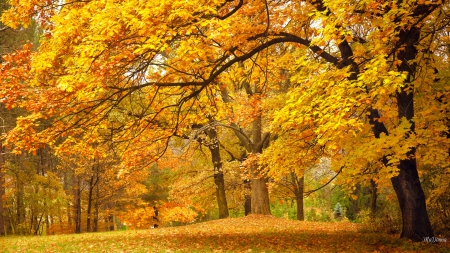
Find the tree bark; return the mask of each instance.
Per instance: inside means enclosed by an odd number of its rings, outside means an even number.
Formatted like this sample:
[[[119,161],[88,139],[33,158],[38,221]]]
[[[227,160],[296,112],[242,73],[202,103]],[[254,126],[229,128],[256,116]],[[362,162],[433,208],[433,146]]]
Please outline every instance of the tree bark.
[[[253,214],[271,215],[270,206],[267,184],[267,178],[261,174],[256,165],[250,168],[251,184],[251,196],[244,195],[245,201],[244,206],[246,215],[250,214],[248,213],[249,208]],[[269,138],[270,134],[265,134],[263,139],[262,122],[262,115],[257,115],[252,124],[252,136],[251,134],[252,141],[244,132],[237,130],[240,128],[236,125],[232,124],[234,132],[240,141],[241,145],[245,148],[247,152],[255,154],[261,154],[264,148],[266,148],[269,144]],[[249,98],[259,92],[256,87],[254,93],[248,81],[244,81],[242,84]],[[221,92],[223,101],[226,103],[230,102],[230,98],[225,88]],[[244,68],[243,62],[239,62],[239,67]],[[245,186],[245,180],[244,182],[244,188]]]
[[[373,220],[376,216],[377,208],[377,186],[376,182],[372,179],[370,180],[371,184],[371,191],[370,208],[370,215]]]
[[[16,192],[17,212],[17,225],[19,225],[24,222],[26,218],[25,215],[25,207],[23,202],[24,194],[24,185],[23,181],[19,178],[17,176],[16,184],[17,192]],[[19,168],[23,171],[24,171],[23,164],[23,154],[22,154],[18,157],[19,159]]]
[[[251,214],[251,195],[250,195],[246,192],[251,192],[251,181],[247,179],[245,179],[244,182],[244,208],[245,216]]]
[[[75,233],[81,233],[81,184],[81,180],[79,176],[75,175],[74,174],[73,178],[76,182],[73,184],[74,190],[73,188],[74,196],[74,204],[75,202],[74,208],[75,228]]]
[[[304,219],[304,200],[303,196],[304,190],[304,176],[303,176],[299,178],[297,176],[294,172],[291,172],[291,175],[292,183],[294,187],[294,192],[296,201],[297,219],[303,221]]]
[[[395,191],[400,205],[403,223],[401,237],[417,241],[423,241],[425,237],[434,237],[426,208],[425,195],[422,189],[418,173],[415,155],[416,149],[413,148],[406,153],[407,159],[401,160],[398,166],[399,171],[399,175],[391,179]],[[398,115],[399,119],[405,118],[411,123],[410,132],[412,133],[416,130],[413,119],[414,115],[414,89],[413,80],[416,73],[416,64],[409,61],[416,59],[418,53],[417,46],[420,39],[420,29],[414,26],[407,30],[402,30],[399,34],[399,42],[403,49],[398,51],[398,57],[402,62],[398,68],[399,71],[403,71],[409,73],[405,82],[407,86],[397,93]]]
[[[266,175],[262,174],[258,167],[258,163],[251,166],[251,176],[253,177],[251,181],[251,213],[254,214],[271,215],[270,206],[269,195],[267,186],[268,180]],[[264,147],[265,141],[262,137],[262,118],[260,114],[253,122],[253,154],[261,154]]]
[[[87,232],[91,232],[91,217],[92,205],[93,199],[92,201],[94,186],[95,188],[94,181],[94,177],[95,176],[91,175],[89,183],[88,202],[87,211],[86,226],[86,230]]]
[[[251,206],[251,212],[252,214],[256,214],[271,215],[269,197],[268,191],[267,184],[268,181],[266,177],[263,177],[259,178],[253,178],[251,181],[252,185]]]
[[[109,231],[114,231],[114,216],[111,214],[110,213],[108,217],[109,225]]]
[[[214,179],[216,186],[216,195],[218,203],[219,211],[219,219],[225,218],[229,217],[229,213],[226,196],[225,191],[224,177],[223,172],[214,175]]]
[[[434,236],[426,209],[425,196],[420,183],[415,156],[415,148],[413,148],[405,154],[407,158],[400,161],[398,167],[399,171],[399,175],[391,179],[392,184],[397,196],[402,214],[403,225],[402,230],[401,237],[417,241],[423,241],[423,237],[432,237]],[[413,118],[414,116],[414,87],[413,82],[416,71],[416,64],[412,62],[417,56],[418,52],[416,47],[419,43],[420,39],[420,28],[416,26],[402,28],[398,35],[395,56],[402,61],[397,71],[407,72],[407,77],[405,81],[405,86],[396,94],[399,119],[406,118],[411,124],[410,132],[413,133],[415,130]],[[349,80],[356,80],[359,73],[358,65],[352,60],[353,56],[351,48],[345,40],[338,46],[339,47],[343,60],[339,67],[351,66],[351,73]],[[375,138],[380,138],[381,133],[389,134],[385,125],[379,121],[380,115],[377,109],[370,107],[369,121],[372,127]],[[434,8],[430,7],[418,10],[413,15],[429,15]],[[383,156],[383,162],[387,167],[388,163],[387,158]]]
[[[360,210],[359,205],[359,198],[361,191],[361,186],[358,182],[355,189],[352,194],[358,197],[355,199],[351,197],[349,199],[349,204],[348,209],[346,213],[346,217],[351,220],[355,220],[357,218],[357,214],[358,214]]]
[[[68,197],[69,196],[71,195],[74,196],[73,192],[74,190],[74,181],[72,173],[69,172],[71,171],[65,171],[64,176],[64,189]],[[67,209],[67,222],[69,227],[73,226],[72,225],[72,215],[73,209],[71,206],[71,201],[68,201],[66,211]],[[69,192],[72,191],[72,193]]]
[[[221,159],[220,152],[219,142],[216,130],[213,128],[206,130],[209,137],[210,141],[207,145],[211,153],[212,161],[214,168],[214,180],[216,187],[216,196],[218,204],[219,212],[219,219],[225,218],[229,217],[229,213],[226,196],[225,187],[224,176],[223,172],[222,165],[223,164]]]
[[[97,185],[96,190],[95,207],[94,223],[93,232],[97,232],[99,231],[98,227],[99,215],[99,198],[100,194],[99,190],[99,185]],[[97,170],[97,178],[99,181],[99,175]]]

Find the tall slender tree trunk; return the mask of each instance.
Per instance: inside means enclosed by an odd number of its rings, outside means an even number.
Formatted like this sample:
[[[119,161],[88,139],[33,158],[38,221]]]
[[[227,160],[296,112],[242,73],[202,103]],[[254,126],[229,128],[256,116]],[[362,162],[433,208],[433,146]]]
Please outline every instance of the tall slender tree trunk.
[[[74,174],[73,178],[75,181],[73,184],[74,190],[73,188],[74,198],[74,209],[75,227],[75,233],[81,233],[81,184],[81,180],[79,176],[75,175]]]
[[[98,232],[99,230],[98,224],[99,220],[99,195],[100,197],[99,189],[99,185],[97,185],[96,190],[95,207],[94,224],[93,230],[94,232]],[[99,176],[97,171],[97,178],[99,181]]]
[[[303,221],[304,219],[304,200],[303,196],[304,190],[304,176],[303,176],[299,178],[298,177],[294,172],[291,172],[291,177],[292,183],[294,186],[294,192],[296,200],[297,220],[299,220]]]
[[[23,202],[24,194],[24,185],[23,181],[19,178],[17,178],[16,183],[16,189],[17,187],[16,195],[17,211],[16,209],[17,215],[17,223],[18,225],[22,224],[25,220],[26,219],[25,214],[25,206]],[[23,154],[22,154],[18,157],[19,159],[19,168],[23,171],[24,171],[23,166]]]
[[[372,179],[370,180],[371,184],[371,190],[370,207],[370,215],[373,220],[376,216],[377,210],[377,186],[376,182]]]
[[[64,182],[63,186],[66,193],[66,195],[70,196],[70,195],[74,196],[73,192],[73,185],[74,181],[72,177],[73,177],[72,173],[68,172],[70,171],[65,171],[64,176]],[[73,226],[72,225],[72,213],[73,211],[71,205],[71,201],[68,201],[66,210],[67,212],[67,222],[69,227]],[[72,198],[72,202],[74,199],[75,198]],[[71,192],[72,190],[72,193],[69,192]]]
[[[110,231],[114,231],[114,216],[111,214],[108,215],[109,229]]]
[[[245,179],[244,182],[244,208],[245,216],[251,214],[251,180]],[[250,194],[247,193],[250,192]]]
[[[4,184],[5,182],[3,170],[4,161],[3,152],[3,148],[1,140],[0,142],[0,236],[4,236],[6,234],[5,227],[5,218],[4,214],[3,197],[5,194]]]
[[[225,218],[229,217],[229,213],[226,196],[224,178],[222,166],[222,162],[220,154],[220,150],[218,137],[215,129],[212,128],[207,130],[207,133],[209,137],[210,141],[207,145],[211,153],[212,161],[214,168],[214,180],[216,187],[216,196],[218,204],[219,212],[219,219]]]
[[[352,198],[349,198],[349,207],[346,213],[346,217],[350,219],[350,220],[354,220],[357,218],[357,214],[358,214],[360,210],[359,201],[359,197],[361,193],[362,189],[361,190],[361,186],[359,183],[355,185],[357,186],[353,192],[353,195],[358,197],[356,199]]]
[[[219,212],[219,219],[225,218],[229,217],[229,213],[226,196],[225,192],[225,188],[224,177],[223,172],[219,172],[214,175],[214,179],[216,186],[216,197],[218,202]]]
[[[49,213],[48,208],[46,208],[46,210],[44,214],[45,218],[45,227],[47,232],[48,232],[51,224],[51,217]]]
[[[94,183],[94,176],[92,175],[89,182],[88,202],[87,211],[86,226],[86,230],[87,232],[91,232],[91,215],[92,205],[93,199],[92,201],[93,195],[93,191],[95,186]]]
[[[98,175],[98,163],[94,165],[93,169],[93,173],[91,176],[89,183],[88,201],[87,216],[87,227],[86,225],[87,232],[91,232],[91,221],[93,220],[92,217],[92,210],[94,190],[97,186],[99,178]],[[96,173],[94,173],[94,168],[95,170]]]
[[[16,195],[17,211],[16,209],[17,225],[18,225],[25,221],[25,207],[23,201],[23,196],[24,186],[22,181],[18,180],[16,184],[17,192],[16,191]]]

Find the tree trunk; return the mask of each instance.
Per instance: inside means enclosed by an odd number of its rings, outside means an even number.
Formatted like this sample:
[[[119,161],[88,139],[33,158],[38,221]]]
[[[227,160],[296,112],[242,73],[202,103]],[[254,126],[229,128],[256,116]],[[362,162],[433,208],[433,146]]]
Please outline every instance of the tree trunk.
[[[370,208],[370,216],[373,220],[376,216],[377,208],[377,186],[376,182],[372,179],[370,180],[371,184],[371,191]]]
[[[425,196],[420,183],[415,156],[415,148],[412,148],[406,155],[407,159],[401,160],[398,166],[399,171],[399,175],[391,179],[402,213],[403,224],[401,237],[417,241],[423,241],[423,237],[432,237],[434,236],[426,209]],[[420,39],[420,28],[416,26],[406,27],[400,29],[396,46],[397,50],[393,56],[402,61],[397,70],[408,74],[405,83],[405,87],[396,93],[399,119],[405,118],[411,125],[410,131],[412,134],[415,130],[413,118],[414,116],[414,87],[413,82],[417,67],[413,60],[417,58],[418,51],[416,47],[419,43]],[[359,72],[358,66],[352,59],[353,55],[352,50],[345,40],[338,45],[343,59],[341,66],[351,66],[351,73],[349,80],[356,80]],[[378,121],[380,114],[376,108],[370,108],[369,123],[370,121],[375,138],[380,138],[381,133],[389,134],[386,127],[383,122]],[[426,15],[430,14],[433,8],[423,8],[413,15]],[[383,156],[383,162],[387,167],[388,163],[387,158]]]
[[[248,194],[248,192],[251,192],[251,181],[247,179],[245,180],[244,181],[244,208],[245,216],[251,214],[251,195]]]
[[[303,197],[304,189],[304,176],[303,176],[299,178],[297,176],[294,172],[291,172],[292,184],[293,182],[294,188],[294,192],[296,200],[297,208],[296,207],[297,213],[297,220],[299,220],[303,221],[304,219],[304,201]]]
[[[421,186],[416,166],[415,158],[410,160],[402,160],[399,165],[400,173],[398,176],[391,179],[393,185],[399,202],[402,213],[402,219],[403,223],[401,237],[410,239],[414,241],[423,241],[425,237],[432,237],[434,236],[428,216],[426,208],[425,196]]]
[[[224,176],[222,172],[214,175],[214,179],[216,186],[216,195],[218,203],[219,211],[219,219],[225,218],[229,217],[229,213],[225,191],[225,189]]]
[[[45,216],[45,225],[46,231],[50,231],[49,230],[51,223],[51,218],[48,211],[48,207],[44,214]]]
[[[16,185],[17,190],[16,194],[17,210],[17,225],[18,225],[22,224],[25,220],[26,219],[25,214],[25,207],[23,202],[24,194],[24,184],[22,180],[17,176]],[[23,154],[22,154],[18,157],[19,159],[19,167],[21,171],[24,171],[23,164]]]
[[[211,142],[206,144],[211,152],[212,161],[214,168],[214,180],[216,187],[216,196],[218,204],[219,212],[219,219],[225,218],[229,217],[229,213],[226,196],[225,187],[224,177],[222,167],[222,163],[220,153],[219,141],[218,139],[216,130],[213,128],[207,130],[207,133]]]
[[[5,231],[5,220],[3,202],[3,196],[5,195],[4,182],[5,182],[3,170],[4,161],[3,154],[3,147],[1,141],[0,142],[0,236],[4,236],[6,234]]]
[[[247,196],[245,196],[245,203],[244,205],[246,216],[250,207],[251,213],[256,214],[271,215],[268,190],[266,184],[268,180],[265,176],[260,174],[255,163],[255,165],[250,168],[251,184],[251,199]],[[236,135],[240,141],[242,146],[249,152],[255,154],[261,154],[264,148],[266,148],[269,144],[269,140],[270,134],[266,133],[263,138],[262,123],[262,115],[256,115],[256,117],[252,123],[252,136],[251,134],[252,141],[249,141],[249,136],[247,136],[241,131],[234,129]],[[262,92],[261,91],[256,88],[253,92],[251,86],[247,79],[242,84],[249,98]],[[222,89],[222,97],[225,103],[230,102],[230,98],[226,90]],[[244,65],[241,61],[238,66],[244,69]],[[240,128],[235,125],[231,124],[235,127]],[[249,206],[248,202],[252,203]]]
[[[412,148],[406,155],[409,159],[401,160],[398,166],[399,171],[399,175],[391,179],[395,191],[399,202],[402,213],[402,219],[403,223],[401,237],[417,241],[423,241],[425,237],[432,237],[434,236],[426,209],[425,195],[420,183],[415,156],[416,149]],[[398,57],[402,62],[398,68],[399,71],[403,71],[409,73],[405,82],[407,86],[397,93],[398,115],[399,119],[406,118],[411,124],[410,130],[412,134],[416,130],[413,119],[414,115],[414,87],[413,82],[416,71],[416,64],[409,61],[416,59],[418,51],[416,47],[420,39],[420,29],[414,26],[407,30],[400,31],[399,36],[400,45],[402,49],[398,53]]]
[[[111,214],[110,213],[108,217],[109,225],[109,229],[110,231],[114,231],[114,216]]]
[[[73,178],[73,179],[77,181],[73,184],[74,190],[74,203],[75,203],[74,207],[75,227],[75,233],[81,233],[81,189],[80,182],[81,180],[79,176],[74,175]]]
[[[93,188],[95,187],[94,182],[94,176],[92,175],[90,179],[89,184],[88,200],[86,224],[86,230],[87,232],[91,232],[91,214],[92,206]]]
[[[303,196],[297,196],[296,199],[297,209],[296,207],[297,213],[297,220],[304,221],[304,209]]]
[[[268,180],[266,176],[261,174],[258,164],[253,164],[251,168],[251,176],[253,177],[251,181],[251,213],[256,214],[271,215],[270,208],[269,195],[267,185]],[[262,137],[262,118],[260,114],[253,122],[253,154],[261,154],[265,145],[265,138]]]
[[[346,217],[351,220],[355,220],[360,209],[359,207],[359,203],[358,199],[360,195],[361,189],[361,188],[360,184],[356,184],[356,187],[354,191],[353,190],[353,195],[357,196],[357,198],[355,199],[351,197],[349,199],[349,204],[348,209],[346,212]]]
[[[252,184],[251,206],[251,212],[252,214],[256,214],[271,215],[270,208],[269,197],[267,185],[267,178],[263,177],[259,178],[254,178],[251,180]]]
[[[97,232],[99,231],[98,227],[99,215],[99,195],[100,197],[99,189],[99,185],[97,185],[96,190],[95,207],[94,223],[93,232]],[[99,176],[97,171],[97,178],[99,181]]]
[[[74,197],[73,190],[74,192],[73,186],[74,188],[74,181],[72,173],[69,173],[69,171],[66,171],[64,174],[64,189],[67,195],[68,196],[73,195]],[[72,225],[72,215],[73,209],[71,206],[71,201],[68,201],[66,211],[67,209],[67,222],[69,227],[73,226]],[[72,191],[72,193],[69,192]]]

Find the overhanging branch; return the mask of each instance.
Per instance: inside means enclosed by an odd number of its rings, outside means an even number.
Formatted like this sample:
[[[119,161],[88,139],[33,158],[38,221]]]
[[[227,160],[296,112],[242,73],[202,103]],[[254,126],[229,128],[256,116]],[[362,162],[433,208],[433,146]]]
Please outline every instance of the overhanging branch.
[[[313,190],[307,191],[303,193],[303,196],[307,197],[308,196],[313,193],[323,188],[332,182],[342,171],[343,167],[340,168],[340,169],[328,182],[321,186]]]

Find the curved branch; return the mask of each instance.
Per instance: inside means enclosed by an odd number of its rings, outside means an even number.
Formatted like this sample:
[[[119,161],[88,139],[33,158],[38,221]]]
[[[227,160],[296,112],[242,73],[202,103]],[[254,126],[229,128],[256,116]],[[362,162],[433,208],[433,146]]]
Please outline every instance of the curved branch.
[[[243,5],[243,0],[239,0],[238,6],[237,4],[230,12],[223,16],[217,16],[215,17],[221,20],[223,20],[231,16],[239,10]],[[230,2],[233,0],[228,0],[224,3],[227,4],[225,3]]]
[[[217,77],[228,69],[236,63],[244,61],[249,59],[261,51],[279,43],[284,43],[288,42],[297,43],[305,46],[324,59],[328,62],[338,66],[338,58],[326,52],[318,46],[311,46],[311,41],[302,38],[288,33],[281,33],[277,35],[282,36],[282,37],[275,38],[264,43],[256,47],[249,52],[240,56],[232,58],[226,63],[219,68],[203,81],[179,82],[159,83],[161,82],[149,82],[134,86],[126,88],[122,88],[122,90],[137,90],[145,87],[154,85],[160,87],[175,87],[198,86],[205,86],[213,82]]]
[[[326,183],[318,188],[303,193],[303,196],[307,196],[306,197],[315,192],[323,188],[332,182],[342,171],[343,167],[341,167],[339,171],[338,171],[336,175],[335,175]]]

